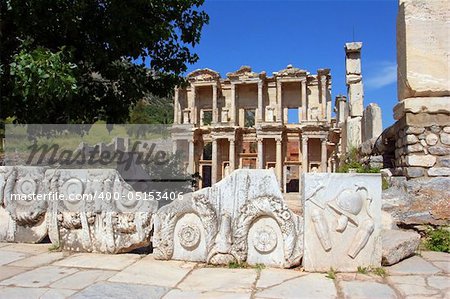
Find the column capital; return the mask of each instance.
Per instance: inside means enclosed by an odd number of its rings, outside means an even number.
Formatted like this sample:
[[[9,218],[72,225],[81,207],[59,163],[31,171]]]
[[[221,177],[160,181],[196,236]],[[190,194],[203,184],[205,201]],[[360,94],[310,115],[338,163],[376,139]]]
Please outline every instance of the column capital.
[[[256,137],[256,141],[258,142],[262,142],[264,138],[262,137]]]
[[[320,138],[322,143],[326,143],[327,142],[327,138],[326,137],[322,137]]]
[[[277,143],[281,143],[281,142],[283,138],[281,137],[275,137],[275,139]]]
[[[259,88],[262,88],[264,85],[264,81],[263,80],[259,80],[258,83],[257,82]]]
[[[302,137],[302,141],[308,141],[309,137],[307,136],[302,136],[301,139]]]
[[[228,140],[231,144],[231,142],[234,143],[235,142],[235,138],[233,136],[232,138],[228,138]]]

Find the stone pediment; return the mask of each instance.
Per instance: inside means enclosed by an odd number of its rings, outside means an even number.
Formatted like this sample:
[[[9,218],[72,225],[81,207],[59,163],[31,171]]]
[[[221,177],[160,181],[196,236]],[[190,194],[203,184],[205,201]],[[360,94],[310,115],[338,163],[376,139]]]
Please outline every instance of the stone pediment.
[[[297,68],[294,67],[290,64],[284,69],[274,73],[274,76],[280,78],[287,78],[304,77],[309,73],[305,70],[304,70]]]
[[[260,73],[253,72],[251,67],[249,66],[241,66],[238,71],[227,73],[227,77],[231,80],[242,80],[242,81],[254,79],[261,79],[265,78],[266,74],[264,71]]]
[[[211,82],[218,81],[220,78],[220,74],[217,72],[213,70],[206,68],[204,69],[198,69],[188,74],[187,79],[191,82]]]

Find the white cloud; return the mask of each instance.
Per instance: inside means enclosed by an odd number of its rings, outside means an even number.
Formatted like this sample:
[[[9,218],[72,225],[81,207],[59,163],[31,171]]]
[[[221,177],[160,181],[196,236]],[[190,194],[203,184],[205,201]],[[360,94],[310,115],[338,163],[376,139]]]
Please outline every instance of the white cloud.
[[[380,63],[378,68],[373,68],[373,72],[368,78],[365,83],[368,88],[376,89],[395,83],[397,80],[397,64],[390,62],[388,63]]]

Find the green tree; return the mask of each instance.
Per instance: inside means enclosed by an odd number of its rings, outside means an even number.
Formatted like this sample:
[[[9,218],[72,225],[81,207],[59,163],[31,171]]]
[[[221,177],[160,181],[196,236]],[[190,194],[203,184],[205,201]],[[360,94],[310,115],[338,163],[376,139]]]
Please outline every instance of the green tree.
[[[18,123],[91,123],[99,119],[105,120],[109,123],[126,121],[129,116],[129,107],[149,93],[159,96],[166,96],[175,85],[182,82],[181,74],[187,70],[187,64],[196,62],[198,58],[192,48],[199,42],[202,28],[208,21],[208,16],[201,8],[203,0],[45,0],[41,1],[23,0],[1,0],[1,19],[0,50],[1,98],[0,120],[13,115]]]

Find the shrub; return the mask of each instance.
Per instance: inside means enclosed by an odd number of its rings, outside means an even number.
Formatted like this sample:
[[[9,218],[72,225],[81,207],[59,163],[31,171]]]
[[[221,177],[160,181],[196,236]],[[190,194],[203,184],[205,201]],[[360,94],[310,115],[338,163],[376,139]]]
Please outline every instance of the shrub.
[[[428,230],[427,235],[425,241],[425,246],[428,250],[441,252],[445,252],[449,253],[450,251],[450,231],[449,231],[445,228],[439,228],[435,229],[432,229]]]

